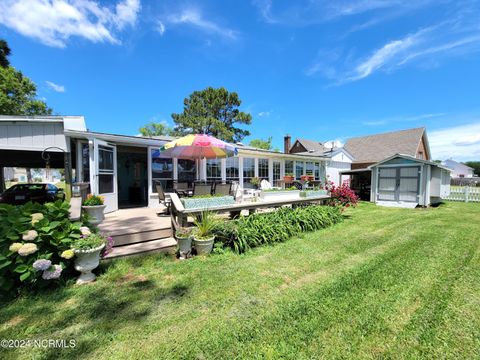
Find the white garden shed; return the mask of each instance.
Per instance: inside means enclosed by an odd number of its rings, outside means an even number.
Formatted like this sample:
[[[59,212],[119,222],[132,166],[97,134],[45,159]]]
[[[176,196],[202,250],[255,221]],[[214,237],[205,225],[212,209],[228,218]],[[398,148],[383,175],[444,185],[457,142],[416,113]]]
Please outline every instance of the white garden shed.
[[[370,166],[372,172],[371,189],[371,201],[381,205],[387,206],[406,207],[427,206],[438,203],[450,193],[450,170],[438,163],[431,161],[419,159],[408,155],[396,154]]]

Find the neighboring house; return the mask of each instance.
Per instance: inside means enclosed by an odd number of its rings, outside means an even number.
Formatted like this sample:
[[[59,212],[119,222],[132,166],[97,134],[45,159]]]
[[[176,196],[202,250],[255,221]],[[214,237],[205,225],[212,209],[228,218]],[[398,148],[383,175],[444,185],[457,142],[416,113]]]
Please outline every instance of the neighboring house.
[[[443,161],[442,164],[452,170],[451,174],[452,178],[470,178],[474,177],[474,169],[466,165],[453,160],[454,159],[450,159]]]
[[[319,156],[328,158],[328,162],[326,164],[326,173],[330,181],[331,181],[336,185],[340,185],[340,171],[351,170],[351,164],[354,158],[344,147],[328,147],[326,143],[321,143],[316,141],[305,139],[297,139],[291,147],[290,144],[290,136],[286,135],[284,139],[284,152],[292,154],[299,154]],[[348,177],[344,177],[344,180],[348,180]]]
[[[352,170],[357,169],[364,169],[373,164],[396,154],[402,154],[425,160],[431,160],[431,154],[425,127],[417,128],[358,137],[351,138],[347,140],[344,147],[355,159],[352,165]]]

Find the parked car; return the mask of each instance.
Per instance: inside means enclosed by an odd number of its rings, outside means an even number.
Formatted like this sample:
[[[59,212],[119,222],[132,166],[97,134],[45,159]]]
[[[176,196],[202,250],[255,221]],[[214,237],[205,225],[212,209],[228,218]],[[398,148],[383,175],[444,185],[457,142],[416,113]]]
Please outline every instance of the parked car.
[[[12,186],[0,195],[0,203],[4,203],[14,205],[21,205],[30,201],[39,203],[52,202],[58,200],[65,200],[65,194],[63,190],[52,184],[48,183],[32,183],[30,184],[17,184]]]

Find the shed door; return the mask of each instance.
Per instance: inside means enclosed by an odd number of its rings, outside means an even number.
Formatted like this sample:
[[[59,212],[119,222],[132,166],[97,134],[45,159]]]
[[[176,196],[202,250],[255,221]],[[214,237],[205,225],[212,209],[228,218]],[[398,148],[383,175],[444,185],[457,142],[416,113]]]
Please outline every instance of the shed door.
[[[95,184],[97,193],[104,197],[106,207],[105,211],[106,213],[118,210],[118,200],[116,175],[117,169],[117,165],[116,146],[101,140],[94,139],[94,146],[96,163],[95,166],[96,183]]]
[[[419,178],[420,168],[416,166],[414,167],[379,168],[378,188],[377,195],[377,200],[384,201],[418,202],[419,188]]]

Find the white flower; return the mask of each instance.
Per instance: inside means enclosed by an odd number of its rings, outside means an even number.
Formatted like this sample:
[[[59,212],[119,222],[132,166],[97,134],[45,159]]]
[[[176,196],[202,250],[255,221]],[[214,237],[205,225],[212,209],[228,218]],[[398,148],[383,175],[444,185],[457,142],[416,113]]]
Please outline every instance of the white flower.
[[[82,227],[80,227],[80,232],[81,230],[82,235],[87,236],[89,236],[91,233],[90,229],[88,227],[84,226]]]
[[[31,224],[33,225],[40,221],[44,219],[44,215],[41,213],[35,213],[30,216],[32,217]]]
[[[30,230],[23,234],[22,239],[25,241],[32,241],[36,239],[38,235],[37,231],[35,230]]]
[[[18,250],[18,254],[22,256],[27,256],[34,253],[38,250],[37,245],[33,243],[29,243],[22,245],[22,247]]]
[[[12,243],[9,248],[10,251],[14,252],[18,252],[18,250],[24,245],[21,243]]]

